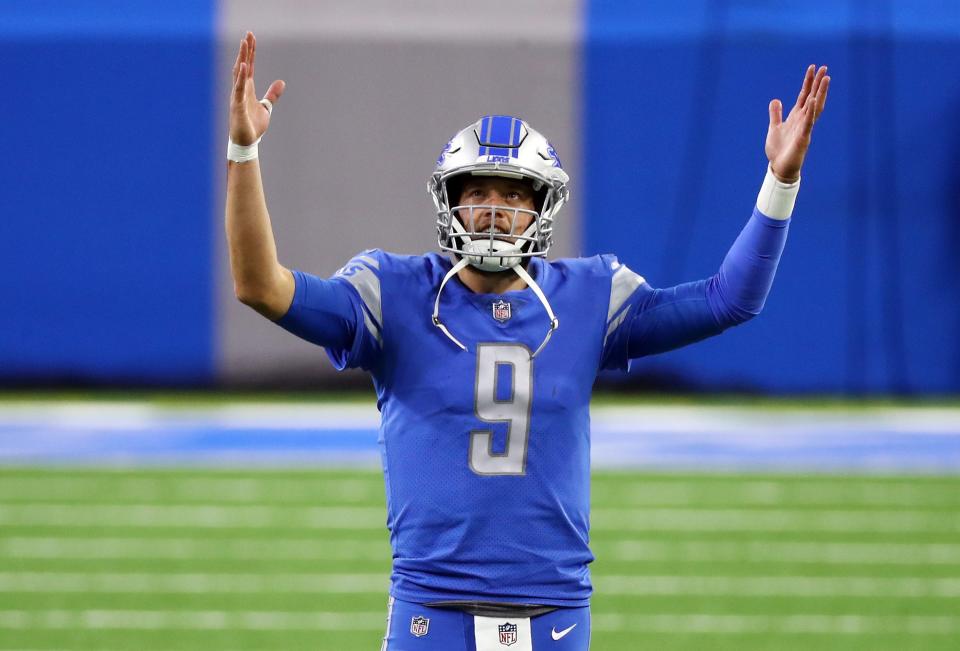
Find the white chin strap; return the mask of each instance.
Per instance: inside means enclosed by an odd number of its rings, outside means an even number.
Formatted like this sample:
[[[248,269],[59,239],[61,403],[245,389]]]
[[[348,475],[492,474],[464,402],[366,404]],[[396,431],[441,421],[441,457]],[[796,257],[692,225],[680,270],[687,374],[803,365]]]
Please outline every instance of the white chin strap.
[[[540,345],[531,355],[531,359],[535,358],[548,343],[553,333],[559,327],[559,322],[545,296],[540,288],[520,263],[510,267],[533,291],[543,305],[550,320],[550,327],[544,339]],[[443,289],[449,280],[461,270],[471,263],[467,257],[463,257],[447,272],[442,281],[436,297],[432,318],[433,324],[439,328],[451,341],[464,351],[468,350],[466,346],[453,336],[439,318],[439,304]]]

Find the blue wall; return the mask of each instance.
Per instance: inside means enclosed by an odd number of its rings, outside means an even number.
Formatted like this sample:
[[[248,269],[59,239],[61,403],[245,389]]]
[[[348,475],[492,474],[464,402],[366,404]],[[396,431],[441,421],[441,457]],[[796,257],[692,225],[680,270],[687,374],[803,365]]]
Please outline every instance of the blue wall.
[[[0,53],[6,97],[3,110],[4,156],[0,157],[1,271],[4,304],[0,314],[0,381],[71,380],[161,382],[204,382],[213,372],[212,246],[211,215],[213,190],[213,6],[209,1],[179,0],[156,3],[43,1],[0,2]]]
[[[685,2],[681,13],[672,2],[591,2],[585,48],[584,246],[587,253],[612,251],[656,287],[712,275],[752,207],[767,163],[763,151],[769,100],[776,96],[792,107],[806,64],[829,64],[833,82],[826,112],[816,126],[788,244],[772,294],[763,316],[714,340],[634,365],[635,376],[669,378],[681,385],[788,392],[956,392],[960,387],[960,293],[954,285],[960,269],[956,245],[960,231],[960,121],[960,2],[814,1],[800,5],[723,1]]]

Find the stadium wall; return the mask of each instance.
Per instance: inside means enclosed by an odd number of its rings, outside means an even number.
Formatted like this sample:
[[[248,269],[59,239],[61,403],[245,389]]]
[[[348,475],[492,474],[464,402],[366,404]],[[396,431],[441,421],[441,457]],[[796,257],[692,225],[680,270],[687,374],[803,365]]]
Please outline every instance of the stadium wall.
[[[779,97],[791,107],[807,64],[829,64],[833,82],[827,109],[816,127],[789,238],[764,315],[715,339],[633,365],[635,378],[673,378],[696,389],[723,387],[750,391],[924,394],[960,391],[960,296],[954,280],[960,272],[960,205],[957,179],[960,124],[953,117],[960,105],[960,3],[950,1],[824,0],[795,4],[708,0],[684,2],[682,14],[668,1],[588,3],[584,61],[583,205],[588,208],[582,239],[587,252],[612,250],[656,287],[670,285],[712,274],[753,205],[766,165],[763,149],[769,99]]]
[[[258,88],[281,76],[289,85],[261,151],[269,204],[284,264],[329,275],[355,252],[373,245],[409,254],[434,248],[432,208],[423,186],[441,144],[463,124],[486,112],[516,112],[551,137],[573,178],[573,201],[560,228],[559,255],[613,252],[657,287],[712,274],[749,212],[763,175],[767,101],[778,95],[789,107],[806,63],[828,63],[835,81],[826,114],[818,125],[784,259],[764,316],[713,340],[635,364],[629,381],[697,390],[927,394],[960,392],[960,293],[952,286],[960,267],[953,243],[960,234],[956,173],[960,130],[952,116],[960,102],[960,4],[948,1],[810,2],[787,8],[730,0],[671,2],[496,0],[485,4],[424,2],[402,7],[388,0],[338,3],[228,1],[144,3],[44,1],[0,3],[0,49],[9,78],[0,231],[4,307],[0,312],[0,382],[6,385],[79,383],[193,385],[337,382],[323,352],[284,333],[234,300],[222,235],[223,145],[229,72],[242,32],[253,28],[259,37]]]
[[[4,250],[0,258],[0,378],[5,384],[102,382],[107,383],[207,384],[216,378],[213,299],[214,223],[215,171],[220,147],[213,148],[214,5],[198,0],[166,0],[160,3],[37,1],[0,2],[0,52],[6,96],[2,112],[4,156],[0,157],[0,241]]]

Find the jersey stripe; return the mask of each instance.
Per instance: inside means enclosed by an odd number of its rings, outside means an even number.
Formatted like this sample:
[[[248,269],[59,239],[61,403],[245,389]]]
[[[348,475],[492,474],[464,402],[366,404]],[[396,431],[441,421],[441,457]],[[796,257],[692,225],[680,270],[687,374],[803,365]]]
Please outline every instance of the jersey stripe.
[[[610,299],[608,309],[607,322],[609,323],[636,289],[645,282],[645,279],[632,271],[624,265],[620,265],[614,274],[611,281]]]
[[[364,255],[359,255],[355,258],[360,261],[361,261],[375,269],[379,269],[379,262],[372,257]]]
[[[358,293],[365,307],[364,316],[364,323],[377,342],[382,346],[381,323],[382,325],[381,289],[379,277],[367,264],[372,263],[374,267],[380,266],[367,256],[358,256],[353,263],[348,265],[339,275],[353,286]]]
[[[604,348],[610,336],[624,321],[628,311],[622,308],[638,287],[644,283],[645,279],[632,271],[627,267],[615,262],[616,270],[611,280],[611,287],[607,318],[607,328],[604,340]]]

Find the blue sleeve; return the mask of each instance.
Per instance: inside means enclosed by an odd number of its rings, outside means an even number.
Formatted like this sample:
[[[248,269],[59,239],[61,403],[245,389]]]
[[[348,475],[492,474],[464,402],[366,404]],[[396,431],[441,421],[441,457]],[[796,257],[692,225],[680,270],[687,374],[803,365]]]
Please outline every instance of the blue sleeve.
[[[370,251],[352,260],[328,281],[300,271],[293,271],[295,282],[295,294],[288,312],[276,324],[310,342],[324,347],[334,366],[339,370],[360,367],[368,370],[373,367],[382,346],[378,265]]]
[[[718,272],[710,278],[661,289],[654,289],[642,280],[622,309],[620,323],[610,324],[604,368],[627,368],[628,360],[677,348],[720,333],[730,327],[744,322],[761,312],[770,289],[787,236],[789,221],[772,219],[755,210],[753,214],[725,257]]]

